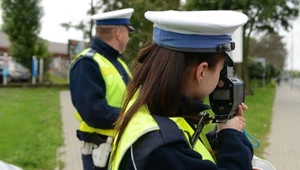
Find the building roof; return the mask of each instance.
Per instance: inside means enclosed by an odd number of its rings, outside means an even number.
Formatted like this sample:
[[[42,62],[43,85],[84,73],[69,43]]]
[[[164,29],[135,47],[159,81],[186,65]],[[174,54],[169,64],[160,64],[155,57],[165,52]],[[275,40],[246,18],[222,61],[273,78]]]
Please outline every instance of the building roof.
[[[48,50],[53,53],[59,54],[63,54],[67,55],[68,51],[68,44],[60,43],[56,42],[52,42],[48,41]],[[8,48],[10,43],[8,37],[4,32],[0,31],[0,48]]]
[[[48,41],[48,49],[51,53],[52,52],[60,54],[67,54],[68,52],[68,45],[63,43],[52,42]]]

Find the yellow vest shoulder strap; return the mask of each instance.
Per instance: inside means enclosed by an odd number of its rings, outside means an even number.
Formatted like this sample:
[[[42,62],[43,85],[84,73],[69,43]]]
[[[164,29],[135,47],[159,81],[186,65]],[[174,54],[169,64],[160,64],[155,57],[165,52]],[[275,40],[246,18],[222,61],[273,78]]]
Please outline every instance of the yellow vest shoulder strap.
[[[130,121],[122,135],[122,136],[119,143],[118,148],[113,147],[113,153],[116,155],[112,155],[113,160],[111,159],[110,165],[113,170],[118,169],[121,161],[123,157],[129,148],[142,136],[147,133],[158,130],[162,127],[158,126],[157,122],[149,113],[145,106],[143,106],[134,116]],[[195,146],[194,150],[200,153],[203,157],[203,159],[209,160],[213,162],[215,162],[212,156],[208,150],[207,151],[208,146],[206,146],[199,140],[198,140]],[[191,135],[193,135],[194,131],[193,130],[186,121],[182,118],[173,118],[170,120],[173,120],[180,129],[185,132],[186,131]],[[189,135],[185,136],[186,140],[186,141],[190,141],[188,136]],[[206,135],[202,135],[202,137],[205,136]],[[173,140],[177,140],[177,138],[175,139]],[[209,145],[209,143],[206,144]]]
[[[97,62],[98,65],[103,78],[105,83],[106,88],[105,97],[109,106],[120,108],[122,104],[123,99],[123,95],[121,94],[124,94],[126,90],[126,86],[122,79],[121,75],[119,73],[113,64],[106,58],[98,53],[94,50],[89,48],[85,50],[81,53],[75,57],[71,64],[70,69],[71,70],[72,68],[81,58],[86,57],[92,58],[93,60]],[[100,129],[92,127],[90,127],[87,123],[83,121],[79,113],[77,112],[76,111],[75,116],[80,123],[80,125],[79,130],[83,132],[94,133],[96,133],[108,136],[114,136],[114,130],[110,129]],[[130,75],[130,73],[125,63],[120,59],[118,59],[121,63],[129,75]]]

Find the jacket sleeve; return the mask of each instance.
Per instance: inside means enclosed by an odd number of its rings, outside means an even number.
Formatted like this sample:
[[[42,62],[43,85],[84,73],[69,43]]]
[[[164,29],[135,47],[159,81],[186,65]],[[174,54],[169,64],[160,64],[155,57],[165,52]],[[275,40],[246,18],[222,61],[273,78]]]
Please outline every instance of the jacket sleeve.
[[[217,150],[217,158],[218,160],[217,165],[221,167],[225,166],[230,168],[229,169],[238,169],[252,170],[253,148],[249,140],[244,133],[241,132],[234,129],[223,129],[218,133],[216,134],[219,145],[219,147]]]
[[[70,71],[70,75],[69,80],[70,80],[69,87],[71,95],[72,102],[74,106],[79,113],[83,120],[90,126],[95,128],[106,129],[113,129],[113,124],[117,119],[121,108],[117,108],[109,106],[105,97],[106,89],[104,80],[101,74],[100,69],[97,63],[91,58],[83,58],[76,63]]]
[[[253,151],[252,147],[250,143],[244,134],[238,131],[231,129],[227,129],[219,132],[217,137],[220,142],[220,146],[217,160],[215,165],[213,162],[207,160],[203,160],[201,155],[195,151],[189,148],[181,146],[177,144],[173,144],[168,146],[164,146],[158,149],[152,153],[149,157],[147,165],[147,170],[153,169],[158,170],[164,170],[168,169],[177,170],[185,170],[183,169],[193,170],[252,170],[252,163]]]

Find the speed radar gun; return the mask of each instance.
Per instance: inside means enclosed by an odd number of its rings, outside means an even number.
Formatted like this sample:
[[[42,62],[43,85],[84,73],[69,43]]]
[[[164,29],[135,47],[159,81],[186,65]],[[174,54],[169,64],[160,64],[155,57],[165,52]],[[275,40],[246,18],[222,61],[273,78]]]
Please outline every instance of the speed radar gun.
[[[243,102],[244,102],[245,96],[244,82],[238,77],[234,75],[234,66],[233,61],[230,56],[230,51],[226,51],[226,56],[225,65],[222,70],[218,84],[214,91],[209,95],[209,99],[212,110],[213,111],[215,115],[213,119],[213,123],[225,123],[225,122],[233,117],[239,105]],[[233,48],[234,50],[234,46],[233,44]]]
[[[212,123],[224,123],[234,117],[236,111],[238,107],[245,99],[245,89],[243,80],[238,77],[239,76],[234,75],[234,63],[231,57],[231,50],[234,50],[235,45],[232,41],[229,45],[218,45],[216,52],[225,52],[226,54],[225,65],[221,71],[219,81],[216,88],[214,90],[209,96],[209,100],[211,107],[212,111],[214,112],[214,116],[210,116],[207,112],[203,112],[199,114],[198,124],[194,126],[195,132],[192,138],[191,142],[193,147],[195,146],[196,142],[199,137],[202,130],[205,125],[212,121]],[[257,170],[275,170],[275,168],[267,161],[258,157],[254,156],[252,163],[253,167]],[[257,144],[251,142],[254,147],[259,147],[259,142],[253,137],[244,130],[243,129],[243,133],[256,142]]]
[[[192,138],[192,146],[194,146],[196,142],[199,137],[203,127],[211,121],[214,123],[226,123],[227,120],[231,119],[234,115],[239,105],[244,101],[245,97],[244,82],[238,77],[234,75],[234,63],[231,57],[231,52],[235,47],[234,41],[229,44],[225,44],[218,45],[215,51],[221,53],[226,53],[225,64],[221,71],[219,81],[217,86],[214,90],[209,96],[210,105],[215,115],[211,116],[206,112],[201,112],[199,115],[200,118],[197,126],[194,126],[195,132]]]

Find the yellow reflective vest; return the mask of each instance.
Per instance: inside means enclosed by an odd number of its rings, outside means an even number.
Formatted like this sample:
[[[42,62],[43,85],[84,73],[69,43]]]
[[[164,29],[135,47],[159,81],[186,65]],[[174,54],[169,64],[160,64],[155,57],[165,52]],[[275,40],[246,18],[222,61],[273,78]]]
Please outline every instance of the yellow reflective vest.
[[[126,90],[126,86],[121,76],[118,71],[112,63],[107,59],[101,55],[97,53],[96,52],[92,58],[98,63],[98,64],[105,83],[106,88],[106,92],[105,97],[109,106],[120,108],[122,104],[123,96]],[[114,136],[114,130],[112,129],[100,129],[91,127],[83,120],[78,112],[75,112],[75,116],[80,123],[80,125],[79,130],[83,132],[94,133],[96,133],[107,136]],[[70,65],[74,64],[80,57],[86,55],[92,49],[88,48],[75,57],[71,64]],[[131,77],[130,71],[129,70],[126,64],[119,58],[118,59],[118,60],[122,65],[126,71],[129,76]]]
[[[132,145],[142,136],[150,132],[159,130],[159,126],[155,120],[150,114],[146,106],[142,106],[138,111],[132,118],[128,124],[120,139],[119,144],[117,149],[114,142],[109,167],[110,170],[118,170],[121,162],[125,154]],[[200,134],[201,140],[206,144],[203,144],[199,139],[193,149],[202,155],[203,159],[211,161],[215,163],[213,157],[210,153],[211,149],[210,145],[204,133]],[[171,118],[169,119],[173,120],[182,131],[189,132],[190,135],[193,135],[194,131],[190,125],[186,122],[184,118],[180,117]],[[189,141],[189,136],[185,133],[185,138]],[[129,105],[134,102],[132,100]]]

